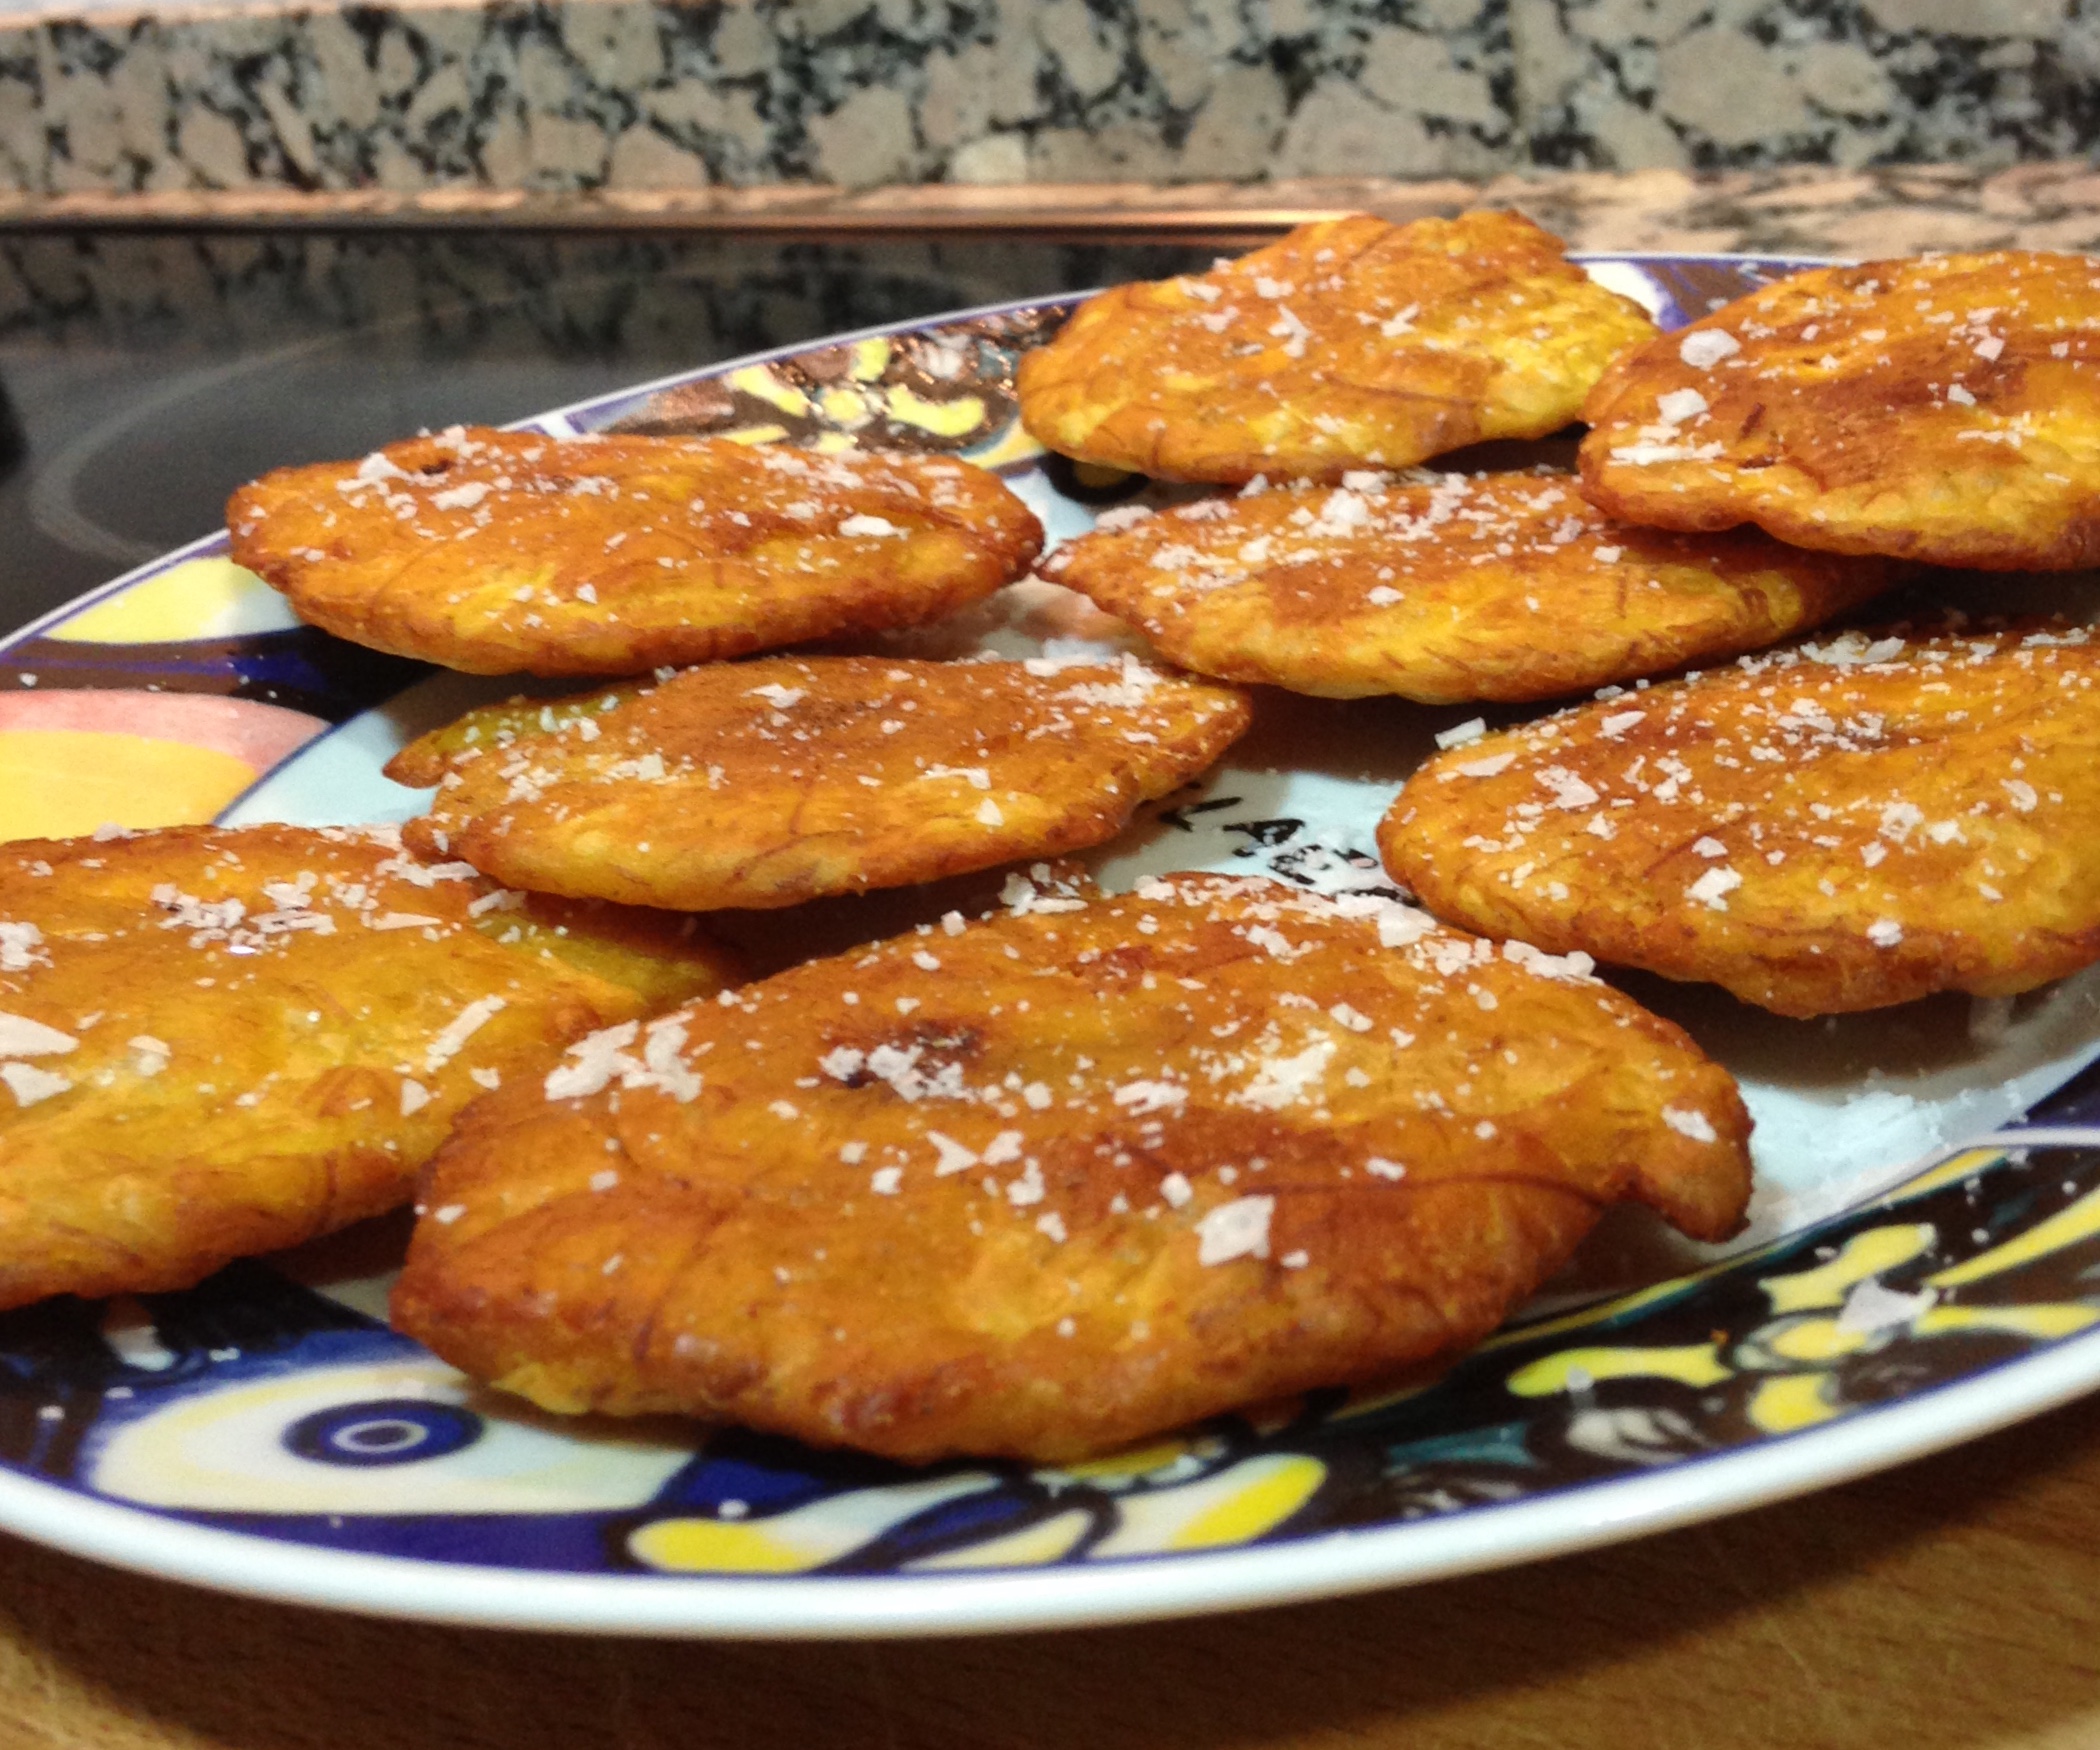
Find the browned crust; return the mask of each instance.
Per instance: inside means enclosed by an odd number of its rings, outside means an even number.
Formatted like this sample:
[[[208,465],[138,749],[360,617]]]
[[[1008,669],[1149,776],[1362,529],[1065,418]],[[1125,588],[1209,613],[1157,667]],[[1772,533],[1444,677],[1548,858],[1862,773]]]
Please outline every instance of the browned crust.
[[[1344,488],[1298,486],[1169,509],[1130,526],[1102,529],[1059,546],[1040,570],[1142,628],[1164,655],[1195,672],[1337,698],[1389,693],[1428,703],[1537,700],[1664,672],[1690,662],[1764,647],[1868,600],[1905,575],[1897,563],[1802,552],[1749,529],[1708,535],[1665,532],[1610,521],[1582,499],[1570,477],[1533,472],[1444,477],[1425,483],[1355,475]]]
[[[404,830],[412,846],[462,858],[500,879],[536,890],[693,910],[785,907],[821,895],[906,885],[1102,843],[1123,829],[1141,803],[1166,794],[1209,767],[1249,724],[1249,702],[1238,690],[1144,667],[1010,662],[945,663],[844,657],[782,658],[688,670],[657,685],[479,712],[406,748],[386,769],[403,783],[441,786],[431,813]]]
[[[0,1099],[0,1308],[63,1292],[88,1296],[185,1288],[234,1258],[290,1245],[401,1204],[456,1113],[494,1078],[537,1075],[579,1033],[724,984],[730,962],[681,920],[537,910],[455,865],[434,876],[380,833],[267,826],[239,829],[178,828],[111,840],[20,841],[0,851],[0,908],[13,943],[0,977],[5,1089]],[[24,1050],[22,1025],[31,1021],[75,1042],[68,1049]]]
[[[2031,989],[2100,958],[2100,708],[2100,661],[2083,631],[1873,642],[1855,633],[1814,660],[1795,650],[1588,706],[1433,757],[1411,779],[1378,830],[1386,866],[1440,916],[1464,927],[1722,987],[1778,1014],[1806,1016],[1882,1007],[1949,989],[1996,997]]]
[[[1567,424],[1609,359],[1655,331],[1646,314],[1566,261],[1558,240],[1515,213],[1479,212],[1396,227],[1366,214],[1303,225],[1278,242],[1202,275],[1118,287],[1083,304],[1053,342],[1023,357],[1017,377],[1024,426],[1046,446],[1069,456],[1169,479],[1240,483],[1259,475],[1333,480],[1352,468],[1407,465],[1486,438],[1543,436]]]
[[[1732,1083],[1675,1029],[1589,979],[1546,976],[1397,907],[1340,908],[1271,882],[1187,876],[1073,910],[1033,909],[808,965],[667,1019],[649,1071],[630,1040],[627,1070],[580,1047],[564,1083],[508,1088],[472,1111],[427,1176],[420,1226],[393,1302],[396,1324],[456,1364],[558,1411],[682,1411],[917,1462],[959,1452],[1060,1461],[1285,1392],[1367,1378],[1476,1341],[1563,1259],[1607,1202],[1640,1197],[1703,1238],[1732,1232],[1748,1197],[1747,1119]],[[1267,1236],[1203,1262],[1206,1240],[1251,1217]]]
[[[1042,543],[1039,522],[993,474],[949,458],[820,453],[707,438],[609,437],[570,439],[473,428],[389,445],[372,459],[279,470],[237,491],[227,508],[233,558],[284,592],[302,618],[360,644],[472,672],[602,676],[737,656],[807,639],[890,628],[937,618],[1023,575]]]
[[[1609,515],[1666,528],[1709,531],[1751,522],[1795,546],[1990,570],[2070,570],[2100,563],[2100,337],[2100,268],[2083,256],[1996,251],[1812,270],[1771,285],[1620,358],[1594,388],[1583,411],[1592,428],[1580,451],[1585,493]],[[1661,397],[1692,392],[1706,405],[1679,422],[1661,418]],[[1686,361],[1683,349],[1734,341],[1738,350],[1705,365]]]

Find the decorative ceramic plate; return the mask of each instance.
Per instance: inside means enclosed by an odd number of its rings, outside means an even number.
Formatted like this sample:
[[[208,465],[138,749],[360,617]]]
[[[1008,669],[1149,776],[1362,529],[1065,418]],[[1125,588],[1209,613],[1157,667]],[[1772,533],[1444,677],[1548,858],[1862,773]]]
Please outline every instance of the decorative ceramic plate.
[[[289,1256],[235,1265],[193,1291],[101,1305],[61,1300],[0,1317],[0,1526],[140,1570],[310,1604],[518,1627],[706,1635],[870,1635],[1022,1628],[1211,1610],[1430,1578],[1586,1546],[1787,1496],[1976,1435],[2100,1384],[2100,977],[2085,975],[2007,1005],[1944,999],[1813,1024],[1778,1020],[1697,988],[1637,986],[1739,1075],[1759,1127],[1753,1229],[1726,1252],[1692,1249],[1633,1217],[1609,1221],[1545,1301],[1430,1385],[1381,1397],[1326,1393],[1067,1470],[959,1463],[921,1471],[693,1426],[559,1421],[485,1394],[384,1325],[382,1299],[406,1230],[380,1222]],[[377,771],[405,738],[504,688],[358,650],[298,624],[212,537],[125,577],[0,645],[0,837],[190,820],[340,822],[406,818],[423,804]],[[1013,360],[1057,326],[1070,301],[984,310],[721,367],[544,415],[539,430],[719,431],[747,440],[941,449],[999,469],[1061,539],[1145,484],[1091,485],[1029,444],[1012,417]],[[1110,886],[1174,867],[1262,871],[1323,892],[1380,886],[1371,828],[1435,732],[1470,712],[1276,697],[1226,769],[1161,805],[1094,862]],[[1128,635],[1063,589],[1026,582],[957,620],[883,646],[932,654],[1117,646]],[[1800,263],[1647,256],[1593,260],[1590,271],[1676,324]],[[908,893],[833,915],[825,927],[869,934],[917,921]]]

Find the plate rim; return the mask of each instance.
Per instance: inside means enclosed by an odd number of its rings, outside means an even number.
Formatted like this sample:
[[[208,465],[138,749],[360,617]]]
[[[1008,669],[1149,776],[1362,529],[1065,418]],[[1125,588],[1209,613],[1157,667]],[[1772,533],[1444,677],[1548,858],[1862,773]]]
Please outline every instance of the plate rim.
[[[1054,1567],[876,1576],[703,1576],[642,1573],[576,1575],[337,1550],[258,1536],[94,1497],[0,1469],[0,1527],[46,1546],[155,1578],[183,1581],[241,1596],[401,1620],[536,1632],[734,1640],[902,1639],[1116,1625],[1320,1600],[1456,1577],[1595,1549],[1816,1493],[1990,1434],[2068,1403],[2100,1385],[2100,1328],[1895,1401],[1737,1449],[1510,1503],[1267,1544]]]

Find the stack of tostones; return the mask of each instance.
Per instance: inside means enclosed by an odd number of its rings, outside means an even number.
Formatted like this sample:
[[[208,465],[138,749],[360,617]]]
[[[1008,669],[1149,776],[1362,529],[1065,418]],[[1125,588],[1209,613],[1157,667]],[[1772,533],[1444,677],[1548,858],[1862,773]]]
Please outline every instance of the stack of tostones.
[[[1710,531],[1749,522],[1802,547],[1996,570],[2077,568],[2100,562],[2100,264],[2082,256],[2005,252],[1927,257],[1805,272],[1768,286],[1621,358],[1597,385],[1582,413],[1592,428],[1580,452],[1586,492],[1610,515],[1663,528]]]
[[[1041,546],[1041,525],[997,477],[958,460],[746,446],[720,438],[556,437],[456,427],[444,434],[394,444],[356,463],[281,469],[238,491],[228,506],[233,558],[283,591],[302,618],[357,643],[471,672],[603,676],[733,656],[818,637],[920,623],[980,598],[1023,574]]]
[[[1656,333],[1638,305],[1593,283],[1548,233],[1515,213],[1477,212],[1398,227],[1364,214],[1301,226],[1276,243],[1200,275],[1119,287],[1087,301],[1052,342],[1023,358],[1016,378],[1025,428],[1047,447],[1070,457],[1168,479],[1236,483],[1261,475],[1334,480],[1353,468],[1406,466],[1482,439],[1543,437],[1576,419],[1585,395],[1615,355]]]
[[[77,841],[17,841],[0,858],[0,1132],[0,1307],[67,1292],[86,1296],[186,1287],[236,1257],[290,1245],[405,1202],[416,1172],[470,1098],[520,1076],[534,1087],[568,1042],[594,1029],[723,987],[729,965],[682,920],[525,900],[458,864],[431,866],[405,856],[389,832],[279,826],[234,830],[186,828]]]
[[[1677,1031],[1562,961],[1438,929],[1417,911],[1365,896],[1338,904],[1268,882],[1183,875],[1119,899],[1048,898],[1027,885],[1005,916],[908,936],[581,1042],[542,1084],[512,1084],[471,1109],[427,1176],[424,1215],[392,1304],[397,1324],[467,1371],[559,1412],[688,1412],[915,1462],[960,1453],[1065,1461],[1187,1421],[1318,1385],[1371,1380],[1478,1340],[1562,1261],[1608,1203],[1637,1198],[1702,1239],[1731,1233],[1748,1197],[1747,1118],[1731,1081]]]
[[[528,701],[479,711],[407,747],[386,769],[404,784],[441,786],[432,812],[405,829],[412,847],[462,858],[503,881],[540,891],[694,910],[782,907],[821,895],[909,884],[1100,843],[1121,831],[1141,802],[1166,794],[1209,766],[1248,725],[1249,704],[1238,690],[1160,673],[1128,658],[1118,667],[1044,661],[943,663],[868,658],[777,659],[688,670],[657,684],[614,689],[547,705]]]
[[[1592,703],[1434,757],[1413,776],[1379,830],[1386,865],[1437,915],[1459,926],[1725,988],[1781,1015],[1807,1016],[1879,1007],[1950,989],[2000,997],[2031,989],[2100,957],[2100,648],[2083,629],[1842,640],[1743,659],[1735,668]]]
[[[1817,624],[1890,586],[1899,569],[1886,561],[1804,553],[1753,532],[1684,535],[1612,523],[1584,502],[1567,476],[1514,472],[1399,482],[1377,474],[1350,474],[1339,487],[1300,486],[1187,504],[1132,523],[1117,521],[1056,549],[1041,571],[1140,627],[1168,658],[1199,673],[1331,697],[1395,694],[1424,702],[1533,700],[1666,671],[1694,660],[1755,649]]]
[[[1176,481],[1287,483],[1107,522],[1045,565],[1204,680],[1121,662],[726,657],[935,620],[1026,574],[1044,531],[996,477],[959,461],[654,437],[559,438],[458,427],[345,464],[278,471],[235,495],[233,552],[315,624],[366,645],[474,672],[647,678],[478,710],[399,753],[387,775],[437,794],[400,836],[276,828],[22,846],[0,869],[0,1076],[12,1149],[0,1186],[0,1301],[169,1287],[391,1206],[429,1161],[395,1321],[452,1363],[556,1412],[685,1413],[915,1463],[963,1453],[1054,1463],[1316,1386],[1374,1383],[1478,1341],[1558,1267],[1611,1203],[1634,1200],[1708,1241],[1738,1229],[1749,1197],[1748,1118],[1732,1080],[1676,1029],[1590,977],[1591,956],[1712,980],[1788,1014],[1862,1007],[1942,988],[2013,992],[2100,956],[2100,777],[2083,633],[1836,641],[1612,699],[1440,756],[1412,780],[1379,832],[1389,865],[1460,931],[1392,900],[1185,874],[1112,898],[1009,878],[1004,914],[941,923],[733,991],[723,957],[651,910],[770,909],[1100,845],[1218,759],[1250,723],[1242,682],[1430,702],[1540,699],[1759,648],[1853,608],[1924,556],[2086,552],[2085,345],[2069,270],[2046,256],[1807,278],[1667,338],[1524,218],[1480,212],[1400,227],[1363,215],[1315,224],[1214,271],[1097,296],[1017,371],[1026,430],[1067,457]],[[1545,473],[1393,477],[1469,443],[1559,431],[1589,397],[1598,422],[1577,481]],[[1928,341],[1961,365],[1919,377]]]

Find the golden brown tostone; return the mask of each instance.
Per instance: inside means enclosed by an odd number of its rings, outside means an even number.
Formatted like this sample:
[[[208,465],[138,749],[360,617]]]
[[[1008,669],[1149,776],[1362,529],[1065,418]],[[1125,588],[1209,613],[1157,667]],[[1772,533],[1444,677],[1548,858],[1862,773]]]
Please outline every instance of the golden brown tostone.
[[[1411,779],[1378,830],[1386,866],[1434,912],[1458,926],[1726,988],[1742,999],[1793,1016],[1877,1008],[1948,989],[2006,997],[2070,973],[2100,957],[2100,655],[2082,629],[1870,640],[1861,634],[1742,660],[1736,667],[1589,704],[1433,757]]]
[[[1799,547],[1997,570],[2078,568],[2100,562],[2100,263],[2080,255],[2001,252],[1912,258],[1804,272],[1755,292],[1618,360],[1582,409],[1592,428],[1580,451],[1585,490],[1611,516],[1667,528],[1712,531],[1750,522]]]
[[[1404,479],[1353,473],[1337,488],[1304,485],[1197,503],[1099,529],[1055,549],[1040,571],[1139,626],[1167,658],[1199,673],[1330,697],[1394,694],[1424,702],[1533,700],[1663,672],[1688,662],[1760,648],[1864,601],[1896,581],[1902,569],[1887,561],[1804,553],[1754,532],[1676,534],[1612,522],[1587,504],[1570,477],[1533,472]]]
[[[1610,359],[1656,332],[1638,305],[1591,282],[1550,234],[1513,212],[1476,212],[1397,227],[1364,214],[1301,226],[1278,242],[1204,274],[1118,287],[1087,301],[1051,343],[1023,357],[1016,377],[1025,428],[1053,451],[1166,479],[1239,483],[1260,475],[1333,480],[1352,468],[1405,466],[1483,439],[1544,436],[1570,423]]]
[[[809,452],[708,438],[549,436],[458,427],[445,434],[393,444],[362,461],[279,470],[237,491],[227,509],[233,557],[283,591],[302,618],[360,644],[472,672],[603,676],[728,657],[809,639],[920,623],[980,598],[1025,573],[1043,540],[1038,521],[994,475],[954,459]]]
[[[403,829],[412,847],[461,857],[496,877],[534,890],[693,910],[784,907],[820,895],[898,886],[1102,843],[1123,829],[1140,803],[1168,793],[1212,764],[1248,725],[1249,704],[1237,689],[1160,672],[1128,658],[1119,666],[1000,661],[947,663],[878,658],[778,658],[685,671],[656,684],[605,690],[548,705],[531,700],[482,710],[409,746],[385,769],[402,783],[441,786],[431,813]]]
[[[1722,1238],[1739,1224],[1748,1190],[1747,1119],[1732,1082],[1673,1027],[1569,967],[1439,929],[1420,913],[1366,896],[1341,905],[1269,881],[1180,876],[1091,904],[1026,888],[1012,912],[804,965],[711,1004],[581,1042],[543,1085],[516,1084],[472,1109],[426,1178],[421,1221],[392,1305],[396,1324],[470,1372],[556,1411],[685,1412],[916,1462],[959,1453],[1064,1461],[1194,1419],[1319,1385],[1366,1380],[1479,1339],[1563,1260],[1608,1202],[1638,1198],[1697,1237]]]
[[[0,1307],[67,1292],[87,1296],[184,1288],[234,1258],[290,1245],[406,1202],[415,1174],[466,1102],[509,1077],[535,1082],[579,1033],[722,987],[734,968],[683,919],[534,900],[493,887],[462,864],[434,867],[408,857],[385,831],[271,826],[229,830],[179,828],[108,839],[13,842],[0,853]]]

